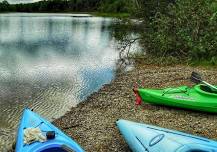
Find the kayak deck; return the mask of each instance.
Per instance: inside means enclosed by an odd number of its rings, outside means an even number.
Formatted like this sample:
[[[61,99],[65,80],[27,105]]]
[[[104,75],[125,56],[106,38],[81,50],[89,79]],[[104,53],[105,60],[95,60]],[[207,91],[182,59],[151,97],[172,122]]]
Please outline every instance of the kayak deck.
[[[49,122],[35,113],[28,109],[25,109],[23,115],[22,119],[21,119],[18,131],[17,137],[16,152],[48,152],[52,150],[52,152],[58,151],[63,152],[73,152],[71,151],[78,152],[83,152],[83,150],[76,142],[66,135],[60,130]],[[55,137],[52,139],[47,139],[47,141],[43,142],[34,142],[31,144],[24,144],[24,129],[26,129],[27,128],[39,128],[46,137],[46,133],[51,131],[55,133]]]
[[[217,152],[217,142],[201,137],[192,135],[177,131],[163,128],[155,126],[139,123],[134,122],[125,120],[118,120],[116,123],[120,131],[120,132],[129,146],[133,152],[141,152],[145,151],[150,152],[200,152]]]

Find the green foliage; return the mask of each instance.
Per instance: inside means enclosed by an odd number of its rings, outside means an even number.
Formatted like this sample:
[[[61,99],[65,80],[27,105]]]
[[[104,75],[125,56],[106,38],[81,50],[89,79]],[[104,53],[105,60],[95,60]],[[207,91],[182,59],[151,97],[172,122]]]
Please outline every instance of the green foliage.
[[[61,12],[97,12],[95,11],[114,13],[127,13],[132,9],[134,5],[131,4],[134,4],[130,2],[133,0],[44,0],[37,2],[33,3],[19,4],[11,4],[11,5],[6,1],[1,2],[0,5],[0,12],[6,12],[4,11],[11,12]]]
[[[0,8],[1,8],[1,6],[6,9],[7,11],[16,12],[63,12],[72,11],[70,12],[77,11],[91,11],[96,10],[97,6],[97,5],[99,2],[99,0],[42,0],[44,1],[34,2],[36,3],[16,4],[11,4],[9,8],[5,8],[6,7],[1,5],[3,4],[0,4]],[[1,9],[0,9],[0,12],[4,11]]]
[[[173,3],[176,1],[174,0],[138,0],[136,1],[137,7],[137,9],[135,9],[133,14],[134,16],[139,18],[143,18],[146,22],[152,19],[155,15],[155,14],[160,12],[163,13],[167,12],[167,8],[168,4]]]
[[[119,13],[124,13],[132,11],[135,7],[134,3],[135,4],[134,2],[133,4],[133,0],[102,0],[101,3],[99,10],[102,12],[108,12],[112,13],[110,12],[116,13],[121,12]]]
[[[95,11],[98,7],[99,1],[101,0],[45,0],[34,3],[20,4],[18,4],[12,5],[16,8],[15,9],[14,11],[19,12],[70,12]]]
[[[167,7],[167,12],[161,13],[163,12],[156,13],[152,21],[147,25],[148,29],[144,35],[143,33],[143,43],[146,48],[148,54],[154,54],[159,57],[166,57],[170,56],[175,57],[180,60],[184,61],[183,59],[194,61],[207,60],[211,62],[216,63],[217,57],[217,20],[217,7],[216,2],[213,2],[213,0],[177,0],[176,4],[172,4]]]
[[[5,12],[9,10],[10,9],[10,5],[7,1],[3,0],[5,1],[0,2],[0,10],[1,12]]]

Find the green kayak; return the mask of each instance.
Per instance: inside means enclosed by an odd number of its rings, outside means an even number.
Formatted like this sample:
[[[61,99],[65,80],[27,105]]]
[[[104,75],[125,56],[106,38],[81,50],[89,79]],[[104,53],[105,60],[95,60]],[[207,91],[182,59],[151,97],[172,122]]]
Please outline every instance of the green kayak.
[[[183,86],[175,88],[157,89],[148,89],[144,88],[134,89],[134,92],[136,96],[136,104],[141,104],[141,101],[154,104],[170,106],[184,108],[201,111],[208,112],[217,113],[217,92],[212,90],[212,89],[207,86],[203,85],[197,85],[193,87]]]

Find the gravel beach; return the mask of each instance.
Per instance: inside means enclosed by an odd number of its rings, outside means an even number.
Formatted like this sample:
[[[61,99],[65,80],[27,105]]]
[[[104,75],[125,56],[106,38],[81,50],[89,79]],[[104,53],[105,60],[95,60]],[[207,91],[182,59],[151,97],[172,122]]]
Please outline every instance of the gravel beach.
[[[191,86],[195,84],[190,82],[189,77],[192,71],[196,71],[202,74],[204,79],[213,84],[217,84],[217,70],[214,68],[206,68],[182,66],[160,66],[145,65],[137,67],[133,70],[126,73],[118,74],[111,84],[103,86],[98,92],[94,93],[83,102],[79,104],[76,108],[72,108],[70,112],[67,113],[62,117],[52,122],[73,138],[88,152],[108,152],[112,151],[123,152],[131,151],[121,136],[115,124],[116,120],[121,119],[125,119],[145,123],[176,130],[182,131],[196,135],[207,137],[213,139],[217,139],[217,114],[204,113],[182,109],[151,105],[143,103],[140,107],[135,105],[135,98],[132,90],[134,85],[137,83],[141,86],[149,88],[158,88],[185,85]]]

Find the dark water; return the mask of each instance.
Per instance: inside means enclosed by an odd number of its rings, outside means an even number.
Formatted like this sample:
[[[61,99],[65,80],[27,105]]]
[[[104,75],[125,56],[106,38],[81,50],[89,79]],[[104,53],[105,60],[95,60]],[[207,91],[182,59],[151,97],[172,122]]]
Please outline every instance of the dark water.
[[[112,19],[95,17],[74,17],[70,14],[1,14],[0,17],[0,151],[4,151],[15,137],[16,129],[22,112],[25,107],[30,107],[43,116],[50,120],[59,117],[72,107],[75,106],[93,92],[98,90],[103,84],[108,83],[114,78],[114,70],[116,66],[116,61],[118,54],[117,50],[115,49],[116,43],[112,36],[111,31],[108,27],[113,21]]]

